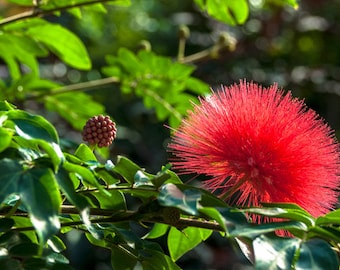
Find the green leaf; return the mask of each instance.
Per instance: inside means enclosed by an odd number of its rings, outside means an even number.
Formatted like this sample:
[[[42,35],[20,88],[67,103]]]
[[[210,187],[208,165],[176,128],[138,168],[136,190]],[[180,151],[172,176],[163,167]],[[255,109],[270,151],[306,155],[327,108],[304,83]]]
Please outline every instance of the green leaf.
[[[194,0],[202,10],[206,11],[212,17],[223,22],[231,25],[242,24],[248,19],[249,10],[248,4],[246,0],[230,0],[226,1],[214,0]]]
[[[4,151],[10,144],[12,140],[13,132],[5,128],[0,127],[0,139],[1,137],[0,144],[0,152]]]
[[[18,192],[18,186],[21,175],[23,168],[21,164],[17,161],[5,158],[5,159],[0,160],[0,171],[2,172],[0,175],[0,203],[2,203],[9,195],[14,194]]]
[[[155,250],[149,249],[145,251],[143,249],[143,253],[146,253],[141,263],[143,267],[143,269],[148,270],[157,270],[161,269],[174,270],[180,270],[181,268],[174,263],[169,257],[162,252]]]
[[[104,106],[97,102],[95,102],[91,96],[87,94],[80,92],[75,93],[62,93],[55,95],[46,96],[44,99],[46,108],[51,111],[56,111],[77,130],[81,130],[89,118],[95,115],[104,114],[105,110]]]
[[[101,209],[107,209],[112,210],[112,214],[116,211],[122,211],[127,209],[126,205],[125,198],[121,192],[120,191],[112,190],[107,191],[110,193],[110,197],[105,194],[101,193],[95,193],[91,194],[98,200]]]
[[[65,169],[61,168],[60,169],[56,175],[56,178],[61,189],[69,202],[78,208],[80,212],[88,213],[87,211],[83,211],[90,207],[90,204],[86,198],[82,195],[76,192],[75,189],[78,187],[74,185],[71,178],[70,178],[68,173]],[[87,219],[90,217],[84,217]]]
[[[319,239],[313,239],[306,242],[302,243],[298,260],[295,266],[296,270],[310,269],[313,270],[325,270],[323,269],[332,270],[339,270],[339,258],[328,243],[326,241]]]
[[[23,203],[30,214],[30,218],[35,228],[40,240],[41,245],[45,244],[47,240],[59,230],[60,226],[58,215],[61,202],[61,196],[53,173],[48,169],[33,168],[22,174],[18,188],[18,193]]]
[[[123,156],[118,156],[117,159],[117,161],[114,168],[113,167],[113,171],[119,174],[124,178],[127,183],[133,184],[135,179],[135,174],[136,176],[137,171],[141,170],[141,168],[133,162],[127,158]]]
[[[0,170],[7,173],[1,174],[0,179],[1,186],[0,195],[0,201],[2,202],[8,195],[15,194],[19,195],[24,206],[28,211],[31,221],[39,236],[41,245],[45,244],[48,238],[55,234],[58,230],[60,226],[58,215],[61,199],[60,193],[53,174],[50,169],[38,168],[34,168],[24,171],[22,166],[19,162],[7,159],[0,160]]]
[[[198,92],[209,91],[209,87],[202,82],[200,84],[198,79],[190,80],[194,85],[189,87],[188,83],[194,70],[193,66],[187,65],[172,61],[167,57],[160,56],[150,51],[140,51],[137,55],[125,48],[121,48],[118,52],[117,57],[107,55],[106,60],[109,66],[103,68],[103,72],[109,76],[117,77],[121,82],[121,90],[125,93],[134,93],[143,99],[145,107],[155,110],[156,115],[159,121],[163,121],[168,119],[171,126],[178,126],[184,116],[192,105],[187,99],[196,99],[196,97],[189,95],[186,90],[191,89],[195,89],[194,93]],[[197,90],[194,86],[199,86]]]
[[[37,256],[39,252],[39,245],[32,243],[22,243],[12,247],[9,251],[10,255],[17,257],[30,257]]]
[[[38,74],[38,63],[31,50],[30,49],[32,44],[31,40],[24,37],[19,37],[12,35],[8,33],[2,33],[0,36],[0,58],[2,58],[8,66],[12,79],[16,79],[20,78],[21,74],[19,63],[25,64],[31,69],[33,74]]]
[[[216,221],[224,230],[225,231],[227,231],[227,229],[224,218],[221,214],[216,208],[208,207],[203,207],[199,209],[199,212],[202,213],[208,217]]]
[[[195,247],[200,243],[208,238],[211,234],[213,230],[204,229],[200,228],[188,227],[181,231],[174,227],[171,227],[168,236],[168,246],[171,258],[174,261],[178,260],[182,255],[191,250]]]
[[[160,223],[155,223],[152,228],[150,232],[144,236],[144,238],[153,239],[160,237],[164,235],[165,235],[169,228],[169,225]]]
[[[98,181],[97,179],[91,170],[85,167],[75,164],[70,163],[72,162],[65,161],[63,164],[63,168],[68,171],[72,173],[74,173],[80,176],[83,183],[84,184],[89,186],[98,188],[98,190],[102,192],[108,196],[110,196],[110,195]]]
[[[48,22],[41,19],[34,19],[27,29],[26,34],[32,38],[42,43],[55,54],[64,62],[72,67],[79,69],[89,70],[91,67],[91,61],[89,57],[86,49],[84,45],[80,39],[74,34],[70,31],[60,25],[53,24]]]
[[[329,224],[340,225],[340,209],[336,209],[336,210],[330,212],[325,215],[321,216],[320,217],[316,219],[316,225],[325,225]]]
[[[253,242],[255,257],[255,269],[261,270],[264,269],[278,270],[281,269],[291,269],[292,263],[296,252],[299,247],[301,240],[293,238],[283,238],[275,236],[270,237],[268,236],[262,235],[257,237]],[[311,268],[304,268],[307,269],[313,269]]]
[[[97,159],[93,152],[88,146],[84,144],[80,144],[75,153],[75,156],[84,161],[97,161]]]
[[[137,263],[137,257],[132,254],[130,256],[123,246],[114,245],[112,246],[111,247],[111,264],[113,269],[129,270],[134,269],[134,268]]]
[[[143,171],[139,170],[138,170],[135,175],[134,178],[134,183],[133,187],[147,186],[152,186],[153,188],[153,184],[151,180]]]
[[[295,221],[284,221],[282,222],[275,222],[260,224],[252,224],[241,226],[237,226],[235,229],[231,230],[229,236],[234,237],[238,237],[242,236],[250,238],[253,238],[261,234],[263,234],[273,232],[279,230],[290,230],[302,232],[307,232],[308,228],[307,227],[304,223]]]
[[[59,253],[65,250],[66,250],[66,246],[62,240],[58,237],[55,235],[53,235],[47,242],[48,246],[51,247],[53,251]]]
[[[5,232],[9,230],[13,227],[14,223],[13,219],[9,218],[0,218],[0,232]]]
[[[162,186],[159,193],[158,200],[159,204],[163,206],[171,206],[176,207],[192,215],[198,215],[199,202],[201,199],[201,194],[198,190],[192,189],[187,189],[182,192],[176,185],[170,183]]]
[[[284,218],[299,221],[305,223],[307,226],[312,227],[315,225],[315,221],[313,217],[310,214],[303,210],[301,210],[297,208],[287,208],[285,209],[277,207],[269,208],[265,207],[267,208],[252,208],[241,210],[248,213],[250,213],[260,215],[267,217]]]
[[[160,172],[159,172],[153,177],[151,179],[152,182],[155,187],[158,188],[162,185],[166,183],[181,184],[182,182],[176,174],[168,169],[169,166],[164,166]]]
[[[59,143],[59,139],[57,133],[55,129],[46,119],[41,116],[28,113],[24,111],[18,110],[12,110],[7,112],[8,121],[9,119],[15,124],[15,128],[19,135],[27,139],[39,139],[51,143]]]

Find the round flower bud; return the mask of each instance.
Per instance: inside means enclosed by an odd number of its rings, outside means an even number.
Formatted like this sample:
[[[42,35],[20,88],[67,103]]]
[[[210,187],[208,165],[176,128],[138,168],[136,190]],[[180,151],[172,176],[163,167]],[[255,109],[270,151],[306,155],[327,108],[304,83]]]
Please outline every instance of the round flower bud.
[[[115,123],[111,120],[109,116],[98,115],[100,116],[96,116],[92,117],[88,120],[83,128],[82,134],[83,140],[87,142],[91,145],[98,145],[98,147],[107,147],[111,145],[116,136],[116,128]]]

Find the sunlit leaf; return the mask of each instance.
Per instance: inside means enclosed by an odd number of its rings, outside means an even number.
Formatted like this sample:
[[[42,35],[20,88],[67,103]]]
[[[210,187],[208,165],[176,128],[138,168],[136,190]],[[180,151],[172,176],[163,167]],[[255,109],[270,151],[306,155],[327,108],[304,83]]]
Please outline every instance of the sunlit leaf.
[[[340,225],[340,209],[336,209],[336,210],[330,212],[325,215],[321,216],[320,217],[316,219],[316,225],[322,225],[329,224]]]
[[[1,137],[0,144],[0,152],[4,151],[10,144],[12,139],[13,134],[10,130],[0,127],[0,139]]]
[[[164,235],[165,235],[169,228],[169,225],[160,223],[155,223],[152,228],[151,231],[144,237],[147,238],[152,239],[160,237]]]
[[[245,22],[248,17],[249,9],[248,4],[246,0],[231,0],[227,1],[211,0],[195,0],[195,1],[201,9],[207,12],[210,16],[223,22],[231,25],[242,24]]]
[[[75,156],[79,158],[84,161],[97,161],[97,159],[93,152],[88,146],[84,144],[80,144],[75,153]]]
[[[75,68],[87,70],[91,68],[91,62],[86,49],[84,45],[80,39],[74,34],[70,31],[60,25],[49,23],[46,21],[39,19],[35,19],[31,24],[26,31],[27,35],[36,40],[43,43],[46,47],[58,56],[62,61],[71,66]]]
[[[198,228],[190,227],[186,228],[181,231],[174,227],[171,227],[168,236],[168,246],[171,258],[175,261],[187,252],[195,247],[200,243],[205,240],[211,235],[212,231],[207,229]]]

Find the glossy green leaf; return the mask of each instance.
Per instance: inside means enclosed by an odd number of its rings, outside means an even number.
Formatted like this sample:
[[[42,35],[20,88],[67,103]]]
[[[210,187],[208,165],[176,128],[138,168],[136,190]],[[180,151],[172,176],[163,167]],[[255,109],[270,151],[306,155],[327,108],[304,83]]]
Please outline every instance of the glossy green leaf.
[[[47,242],[48,246],[52,248],[53,251],[59,253],[65,250],[66,249],[66,245],[64,243],[60,238],[55,235],[53,235]]]
[[[0,171],[2,172],[0,175],[0,201],[1,203],[5,200],[8,195],[14,194],[18,192],[18,187],[20,178],[23,171],[23,168],[21,164],[17,161],[5,158],[5,159],[0,160]]]
[[[148,186],[153,186],[153,184],[151,180],[143,171],[139,170],[138,170],[135,175],[134,178],[134,183],[133,187]]]
[[[338,270],[340,265],[339,264],[339,257],[332,248],[326,241],[319,239],[313,239],[306,242],[302,243],[299,256],[295,266],[295,270],[303,270],[307,269],[316,270],[325,270],[323,269],[332,270]]]
[[[217,208],[217,209],[223,217],[224,219],[227,230],[227,234],[229,235],[229,233],[237,228],[247,225],[248,223],[247,216],[246,218],[245,214],[235,209],[231,208],[224,207],[222,208]]]
[[[168,236],[168,247],[172,260],[175,261],[179,259],[183,255],[187,252],[195,247],[200,243],[208,238],[211,234],[213,230],[204,229],[200,228],[188,227],[180,231],[176,227],[171,227]]]
[[[307,227],[304,223],[295,221],[285,221],[281,222],[275,222],[260,224],[248,224],[250,225],[239,226],[232,230],[229,230],[230,234],[230,236],[234,237],[238,237],[242,236],[246,237],[251,238],[258,236],[258,235],[273,232],[279,230],[294,230],[302,232],[307,232],[308,228]]]
[[[25,33],[32,38],[42,43],[50,50],[55,54],[64,62],[72,67],[87,70],[91,68],[91,62],[86,49],[84,45],[80,39],[74,34],[70,31],[60,25],[49,23],[41,19],[35,19]]]
[[[187,189],[182,191],[175,185],[170,183],[162,186],[160,190],[158,198],[158,202],[163,206],[171,206],[176,207],[192,215],[198,215],[199,202],[201,199],[201,194],[198,190],[192,189]]]
[[[41,244],[45,244],[47,240],[59,230],[60,226],[58,215],[61,202],[61,198],[58,186],[51,170],[47,169],[33,168],[21,175],[20,183],[18,187],[18,193],[23,203],[30,214],[30,218],[40,238]]]
[[[57,133],[55,129],[46,119],[41,116],[28,113],[24,111],[18,110],[7,111],[8,120],[11,120],[15,125],[15,127],[19,135],[27,139],[40,139],[52,143],[58,143],[59,139]]]
[[[270,237],[268,236],[262,235],[257,237],[253,242],[255,257],[255,269],[261,270],[264,269],[270,269],[274,270],[285,269],[291,269],[294,257],[296,252],[299,247],[301,240],[293,238],[283,238],[274,236]],[[309,269],[308,267],[304,269]]]

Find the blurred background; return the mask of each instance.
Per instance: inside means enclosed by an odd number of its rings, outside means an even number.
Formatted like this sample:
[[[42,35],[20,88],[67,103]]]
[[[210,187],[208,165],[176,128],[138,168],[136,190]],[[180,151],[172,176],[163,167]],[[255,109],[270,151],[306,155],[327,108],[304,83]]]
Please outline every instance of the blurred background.
[[[86,45],[93,63],[93,69],[84,72],[67,67],[53,56],[41,60],[41,76],[65,84],[71,84],[105,77],[100,70],[105,64],[105,55],[114,55],[121,46],[136,51],[141,41],[146,40],[150,42],[153,51],[160,55],[176,57],[178,50],[178,27],[183,24],[189,27],[191,33],[186,45],[186,55],[196,53],[212,46],[224,31],[238,40],[235,51],[222,53],[215,59],[208,59],[195,63],[196,67],[195,76],[207,83],[214,89],[237,82],[241,79],[251,80],[267,86],[277,82],[280,87],[292,91],[294,96],[305,99],[307,105],[318,112],[340,136],[340,26],[339,22],[340,0],[321,1],[311,0],[299,1],[299,9],[277,5],[281,0],[249,0],[250,15],[245,25],[229,26],[214,20],[199,11],[196,5],[191,0],[134,0],[129,7],[109,7],[107,13],[86,10],[83,14],[83,18],[79,20],[67,13],[63,13],[58,17],[49,15],[48,20],[60,23],[78,35]],[[164,123],[159,123],[152,109],[146,109],[140,99],[132,95],[123,95],[116,84],[88,91],[96,101],[104,105],[107,111],[117,123],[119,132],[117,140],[111,148],[110,156],[125,155],[151,173],[155,173],[167,162],[168,156],[166,149],[170,134]],[[252,269],[246,259],[235,255],[228,241],[213,237],[180,260],[179,265],[185,269]],[[93,251],[91,246],[86,245],[87,240],[76,233],[68,237],[73,246],[68,252],[75,269],[89,269],[102,270],[111,269],[108,262],[110,253],[101,249]],[[62,137],[71,139],[78,144],[82,141],[78,131],[74,131],[64,120],[49,112],[45,112],[47,117],[55,124]],[[0,15],[4,17],[24,11],[14,5],[0,0]],[[0,62],[0,76],[4,71],[4,64]]]

